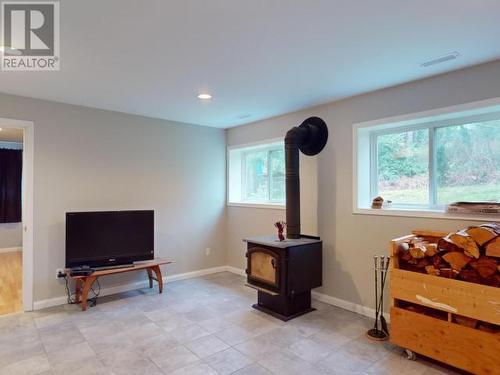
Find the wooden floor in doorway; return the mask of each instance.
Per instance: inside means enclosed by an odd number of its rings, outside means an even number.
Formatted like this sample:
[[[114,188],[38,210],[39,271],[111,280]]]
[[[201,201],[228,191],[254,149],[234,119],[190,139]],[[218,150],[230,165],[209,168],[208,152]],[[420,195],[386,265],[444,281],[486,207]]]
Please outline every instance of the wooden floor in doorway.
[[[0,253],[0,315],[22,311],[22,252],[17,251],[15,252]]]

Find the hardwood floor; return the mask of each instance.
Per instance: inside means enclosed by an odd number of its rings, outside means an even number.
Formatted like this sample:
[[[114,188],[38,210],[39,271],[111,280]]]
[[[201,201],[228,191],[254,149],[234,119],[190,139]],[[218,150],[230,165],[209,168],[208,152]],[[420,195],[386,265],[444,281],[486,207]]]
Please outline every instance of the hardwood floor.
[[[8,253],[0,253],[0,315],[2,315],[20,311],[22,310],[22,252],[10,252]]]

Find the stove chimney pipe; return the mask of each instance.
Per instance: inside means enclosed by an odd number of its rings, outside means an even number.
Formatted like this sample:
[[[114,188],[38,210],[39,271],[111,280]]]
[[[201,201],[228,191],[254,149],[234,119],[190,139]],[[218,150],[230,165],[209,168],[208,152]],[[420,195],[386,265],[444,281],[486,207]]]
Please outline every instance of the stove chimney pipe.
[[[294,127],[288,131],[285,137],[285,159],[286,181],[286,211],[287,239],[297,239],[301,237],[300,230],[300,191],[299,168],[299,150],[310,157],[317,154],[325,147],[328,137],[328,129],[326,124],[320,117],[310,117],[303,122],[299,127]]]

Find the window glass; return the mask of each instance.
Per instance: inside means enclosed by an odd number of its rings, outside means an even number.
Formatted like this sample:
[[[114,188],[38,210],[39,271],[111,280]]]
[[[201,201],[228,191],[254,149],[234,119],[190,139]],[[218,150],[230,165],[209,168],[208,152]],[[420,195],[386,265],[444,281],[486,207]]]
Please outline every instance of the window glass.
[[[270,143],[230,149],[228,153],[228,202],[235,203],[275,204],[282,205],[285,201],[285,169],[284,146],[282,140]]]
[[[270,182],[270,201],[285,201],[285,167],[284,150],[282,149],[272,150],[269,152],[270,168],[271,175]]]
[[[269,181],[268,180],[268,151],[253,151],[245,154],[245,183],[244,187],[245,191],[245,200],[263,201],[268,200]]]
[[[377,159],[376,180],[378,195],[382,196],[386,202],[389,200],[397,204],[429,204],[429,129],[420,129],[418,130],[408,131],[379,135],[376,138]]]
[[[500,120],[436,128],[436,170],[437,204],[446,204],[456,201],[487,201],[500,199]]]

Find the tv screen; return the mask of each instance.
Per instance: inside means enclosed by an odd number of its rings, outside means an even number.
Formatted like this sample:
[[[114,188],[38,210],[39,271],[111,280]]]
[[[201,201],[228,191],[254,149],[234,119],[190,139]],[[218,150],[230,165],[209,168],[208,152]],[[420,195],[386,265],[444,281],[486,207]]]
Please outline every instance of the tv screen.
[[[136,261],[154,259],[154,210],[145,211],[117,211],[95,212],[66,212],[66,268],[86,265],[93,267],[102,267],[126,264]]]

